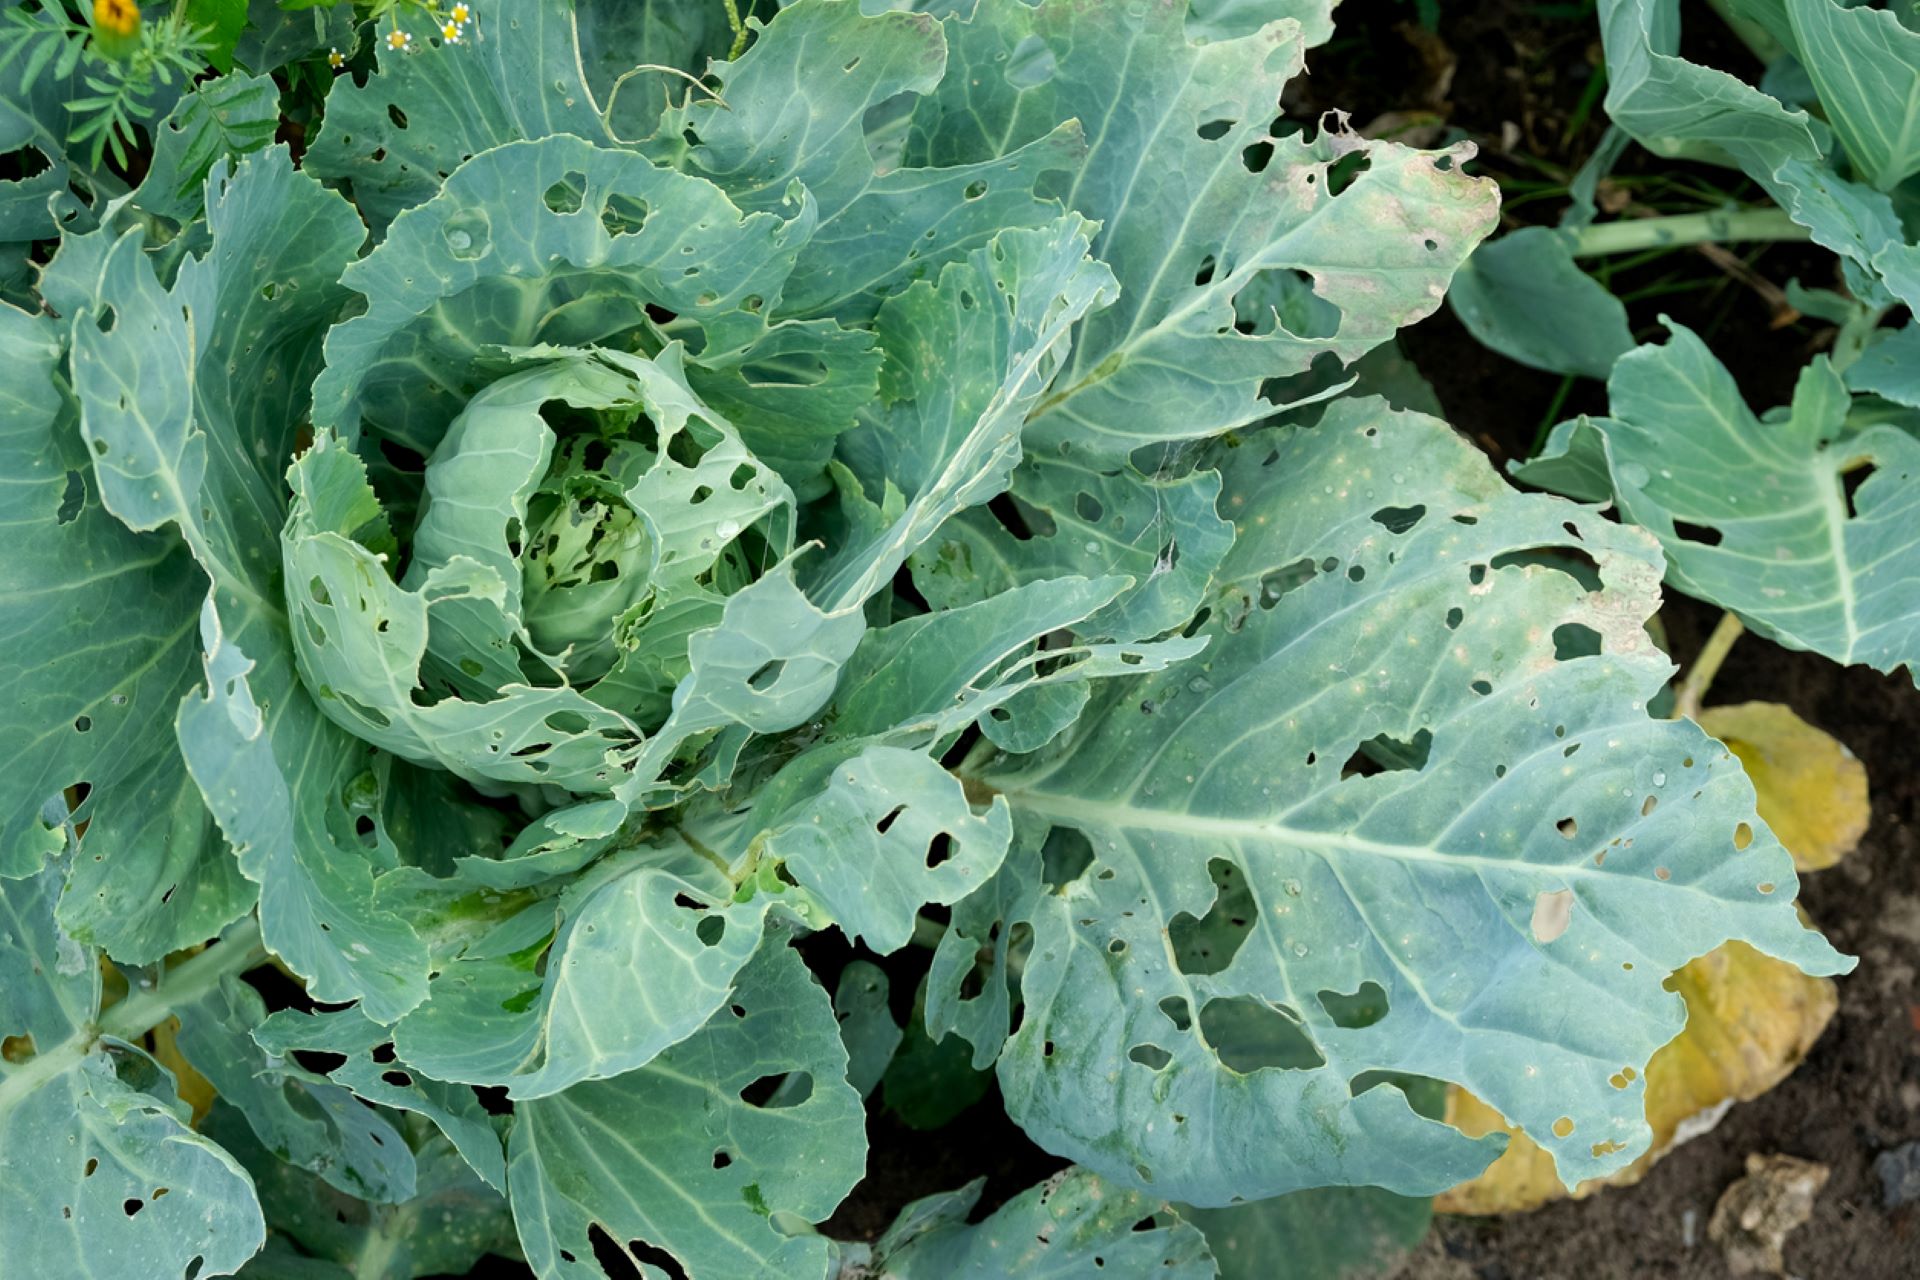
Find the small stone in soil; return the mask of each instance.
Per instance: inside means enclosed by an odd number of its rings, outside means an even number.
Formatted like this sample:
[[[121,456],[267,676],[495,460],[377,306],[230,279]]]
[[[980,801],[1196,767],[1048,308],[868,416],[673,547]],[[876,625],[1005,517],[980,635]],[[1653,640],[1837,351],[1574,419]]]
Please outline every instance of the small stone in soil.
[[[1827,1181],[1831,1170],[1823,1164],[1782,1155],[1748,1154],[1745,1176],[1730,1185],[1715,1207],[1707,1233],[1721,1248],[1734,1275],[1762,1274],[1787,1275],[1783,1250],[1787,1236],[1811,1217],[1815,1197]]]
[[[1884,1207],[1891,1209],[1920,1199],[1920,1141],[1912,1141],[1883,1152],[1876,1158],[1874,1167],[1882,1183]]]

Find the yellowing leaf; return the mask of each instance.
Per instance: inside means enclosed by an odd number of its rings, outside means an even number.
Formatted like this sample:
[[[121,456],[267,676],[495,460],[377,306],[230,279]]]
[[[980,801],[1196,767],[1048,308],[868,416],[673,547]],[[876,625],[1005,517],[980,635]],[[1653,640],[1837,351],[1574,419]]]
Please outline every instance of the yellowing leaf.
[[[1802,872],[1828,868],[1856,847],[1867,827],[1870,814],[1865,768],[1845,746],[1780,703],[1751,702],[1708,709],[1698,718],[1703,729],[1724,741],[1740,760],[1758,792],[1758,812],[1792,855],[1797,868]]]
[[[1646,1115],[1655,1133],[1649,1152],[1611,1178],[1584,1182],[1572,1194],[1579,1199],[1606,1185],[1631,1185],[1671,1147],[1708,1129],[1732,1103],[1758,1097],[1788,1075],[1819,1036],[1835,1011],[1837,998],[1831,981],[1810,977],[1739,942],[1731,942],[1681,968],[1668,984],[1687,1001],[1687,1028],[1649,1061],[1645,1081]],[[1512,1136],[1507,1151],[1478,1177],[1441,1195],[1434,1206],[1440,1212],[1481,1215],[1528,1210],[1568,1195],[1547,1153],[1472,1095],[1456,1087],[1449,1090],[1445,1119],[1472,1137],[1499,1130]],[[1616,1087],[1633,1087],[1636,1073],[1629,1069],[1614,1078]]]
[[[173,1073],[179,1098],[191,1108],[193,1126],[197,1128],[205,1119],[218,1095],[212,1083],[194,1067],[181,1052],[177,1039],[180,1023],[178,1017],[171,1017],[150,1032],[153,1057]]]

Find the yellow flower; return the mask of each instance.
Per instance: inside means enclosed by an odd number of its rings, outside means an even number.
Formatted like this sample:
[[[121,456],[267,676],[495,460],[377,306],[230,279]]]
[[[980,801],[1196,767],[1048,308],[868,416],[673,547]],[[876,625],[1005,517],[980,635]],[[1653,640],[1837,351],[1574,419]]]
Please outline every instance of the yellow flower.
[[[468,5],[463,3],[457,3],[451,7],[450,16],[453,23],[463,26],[471,22],[473,16],[472,11]]]
[[[141,15],[138,5],[132,0],[95,0],[93,15],[96,28],[115,36],[125,37],[133,35],[140,27]]]
[[[386,44],[389,49],[395,51],[409,51],[411,47],[411,34],[396,28],[389,32],[386,38]]]
[[[336,48],[330,48],[327,57],[328,65],[336,71],[343,68],[346,60],[344,55]]]
[[[461,43],[461,28],[456,21],[448,21],[441,27],[441,34],[444,41],[448,44],[456,44]]]

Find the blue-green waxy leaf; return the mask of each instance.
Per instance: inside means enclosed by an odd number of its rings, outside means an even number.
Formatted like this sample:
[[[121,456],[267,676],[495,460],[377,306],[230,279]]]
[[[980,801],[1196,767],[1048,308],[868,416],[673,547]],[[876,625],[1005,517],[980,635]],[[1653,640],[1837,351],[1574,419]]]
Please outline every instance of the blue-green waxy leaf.
[[[1185,623],[1201,605],[1213,573],[1233,541],[1232,524],[1217,511],[1218,475],[1206,468],[1146,476],[1132,465],[1050,451],[1030,455],[1014,473],[1010,491],[1020,511],[1038,513],[1052,528],[1018,538],[992,514],[975,508],[949,521],[912,558],[915,584],[932,605],[941,609],[990,598],[1017,585],[1075,573],[1123,573],[1134,580],[1125,594],[1076,629],[1083,636],[1125,639],[1153,636]]]
[[[1386,1273],[1425,1237],[1434,1218],[1431,1200],[1399,1196],[1371,1187],[1334,1187],[1298,1192],[1268,1200],[1221,1209],[1189,1210],[1182,1215],[1203,1234],[1219,1268],[1219,1280],[1269,1280],[1274,1257],[1287,1258],[1290,1280],[1352,1280]]]
[[[1084,1168],[1069,1168],[1013,1198],[975,1225],[966,1221],[981,1196],[983,1179],[959,1191],[924,1198],[907,1206],[867,1253],[856,1255],[860,1274],[886,1280],[981,1280],[1014,1275],[1049,1280],[1099,1275],[1167,1277],[1171,1280],[1203,1280],[1216,1274],[1214,1260],[1201,1233],[1150,1197],[1105,1182]]]
[[[1025,962],[1024,938],[1031,937],[1032,919],[1042,892],[1041,824],[1029,822],[1017,833],[999,871],[988,882],[953,906],[947,931],[941,936],[926,979],[924,1017],[928,1034],[938,1040],[955,1031],[972,1046],[971,1065],[976,1070],[988,1069],[998,1056],[1010,1031],[1015,983],[1009,981],[1016,958],[1015,937],[1024,939],[1016,957]]]
[[[323,329],[346,299],[335,282],[365,236],[346,202],[293,169],[284,149],[248,156],[231,175],[209,180],[210,249],[182,264],[172,290],[162,290],[134,232],[103,253],[77,257],[67,276],[50,269],[55,287],[92,300],[72,314],[72,372],[102,504],[136,532],[175,528],[212,582],[198,619],[206,686],[181,700],[174,722],[182,759],[247,878],[262,887],[260,911],[267,941],[323,1000],[369,999],[371,1013],[395,1017],[425,993],[425,952],[404,921],[373,908],[372,879],[378,864],[355,834],[350,794],[369,768],[369,752],[323,718],[297,677],[273,547],[286,507],[279,470],[294,448]]]
[[[1855,291],[1920,304],[1920,247],[1912,243],[1890,198],[1872,185],[1843,178],[1829,163],[1827,125],[1724,72],[1690,63],[1678,56],[1679,17],[1676,0],[1600,0],[1600,21],[1609,74],[1606,108],[1612,122],[1656,154],[1736,165],[1759,183],[1819,243],[1848,259]],[[1838,8],[1824,0],[1794,1],[1815,27],[1851,20],[1815,11]],[[1874,63],[1889,61],[1895,45],[1890,43],[1877,55],[1857,41],[1848,53]]]
[[[1186,7],[1135,0],[1105,5],[982,0],[970,21],[947,20],[948,73],[915,108],[904,159],[909,166],[975,163],[1011,152],[1075,117],[1087,128],[1088,159],[1063,185],[1067,206],[1101,224],[1091,250],[1119,279],[1120,300],[1078,325],[1069,362],[1031,418],[1029,441],[1118,456],[1143,443],[1208,436],[1258,420],[1272,410],[1258,393],[1266,380],[1305,370],[1325,352],[1349,362],[1436,307],[1452,272],[1493,225],[1497,196],[1492,184],[1458,172],[1469,151],[1429,154],[1328,129],[1314,135],[1269,136],[1282,86],[1300,70],[1304,43],[1298,23],[1282,20],[1227,38],[1194,43],[1185,31]],[[1235,299],[1263,292],[1265,275],[1298,272],[1311,279],[1314,293],[1340,316],[1332,332],[1292,333],[1274,313],[1240,316]],[[1364,155],[1366,169],[1336,194],[1330,171],[1336,161]]]
[[[959,781],[923,753],[878,744],[833,767],[823,792],[789,812],[781,825],[766,833],[762,856],[781,857],[848,936],[885,955],[909,942],[916,914],[927,903],[951,904],[985,882],[998,868],[1010,838],[1011,824],[1005,804],[995,801],[979,814],[971,807]]]
[[[225,1101],[239,1110],[262,1143],[278,1157],[314,1174],[341,1191],[372,1202],[399,1203],[415,1193],[416,1165],[399,1132],[377,1111],[361,1105],[348,1090],[304,1070],[290,1060],[264,1052],[252,1037],[266,1017],[264,1001],[248,984],[233,976],[190,1005],[175,1009],[181,1023],[177,1040],[180,1050]]]
[[[1010,1111],[1037,1141],[1116,1180],[1209,1207],[1325,1184],[1365,1184],[1429,1195],[1480,1169],[1496,1151],[1410,1109],[1393,1073],[1453,1079],[1516,1121],[1553,1155],[1569,1184],[1619,1168],[1650,1141],[1638,1091],[1608,1079],[1645,1061],[1682,1026],[1684,1007],[1661,983],[1673,969],[1733,937],[1822,974],[1848,965],[1794,915],[1792,861],[1758,819],[1738,761],[1689,722],[1650,720],[1644,709],[1671,672],[1642,627],[1656,603],[1661,560],[1649,538],[1563,501],[1510,491],[1474,449],[1434,421],[1365,401],[1338,401],[1315,427],[1275,430],[1226,453],[1224,504],[1232,511],[1288,513],[1286,520],[1247,521],[1218,578],[1206,651],[1160,675],[1104,684],[1074,730],[1043,752],[984,765],[979,781],[1007,798],[1017,818],[1082,832],[1092,864],[1035,909],[1022,986],[1027,1009],[997,1068]],[[1574,547],[1597,562],[1601,589],[1512,552]],[[1347,760],[1374,738],[1398,747],[1398,769],[1350,774]],[[1598,640],[1592,657],[1560,656],[1561,630]]]
[[[336,80],[327,100],[323,123],[303,164],[318,177],[351,180],[357,205],[376,227],[392,222],[397,214],[436,195],[462,162],[502,144],[568,133],[598,144],[614,142],[585,79],[571,0],[518,0],[485,15],[458,46],[427,47],[438,40],[437,22],[422,9],[402,8],[376,32],[379,69],[361,85],[345,75]],[[410,47],[397,51],[384,42],[395,26],[409,37]]]
[[[1888,191],[1920,168],[1920,59],[1920,33],[1908,29],[1893,11],[1847,7],[1834,0],[1784,0],[1799,61],[1811,78],[1828,121],[1859,177],[1880,191]]]
[[[1867,350],[1863,356],[1845,370],[1845,379],[1849,389],[1873,393],[1905,406],[1920,409],[1920,325],[1910,323],[1902,328],[1889,334]]]
[[[1566,237],[1546,228],[1528,227],[1480,246],[1458,270],[1448,294],[1448,303],[1477,340],[1519,363],[1553,372],[1605,379],[1615,360],[1633,347],[1624,304],[1574,263]]]
[[[694,785],[716,790],[723,786],[748,736],[792,730],[816,714],[832,695],[841,670],[866,629],[858,598],[837,611],[818,608],[792,579],[793,560],[787,560],[727,599],[719,624],[692,636],[688,649],[689,673],[674,690],[671,715],[645,746],[628,779],[615,793],[627,803],[656,808]],[[676,764],[691,765],[690,781],[674,782],[665,777]]]
[[[869,109],[904,93],[925,94],[939,82],[946,62],[940,22],[927,14],[897,11],[863,14],[861,0],[804,0],[785,9],[737,62],[715,66],[722,97],[692,93],[681,109],[667,113],[653,150],[680,149],[683,131],[691,127],[700,140],[687,156],[691,168],[715,180],[741,208],[751,211],[784,210],[793,183],[810,191],[824,221],[841,213],[873,183],[875,167],[862,119]]]
[[[612,136],[626,143],[639,143],[654,131],[664,110],[690,92],[700,93],[672,71],[701,74],[710,58],[724,57],[734,39],[722,5],[685,4],[677,0],[578,0],[573,7],[581,65]]]
[[[15,550],[0,567],[0,679],[9,690],[4,767],[0,769],[0,876],[34,875],[65,838],[41,822],[42,803],[83,781],[90,793],[73,817],[88,822],[86,847],[61,915],[68,931],[140,963],[206,937],[247,909],[252,889],[239,877],[181,765],[170,727],[171,710],[197,676],[192,621],[205,581],[175,537],[134,535],[102,507],[72,406],[57,378],[65,342],[53,320],[0,307],[0,354],[13,374],[0,391],[0,472],[8,477],[3,517]],[[92,854],[113,852],[112,877]]]
[[[1006,685],[1035,677],[1019,660],[1034,654],[1033,645],[1051,633],[1080,625],[1113,600],[1125,585],[1122,579],[1055,578],[1015,587],[976,602],[910,618],[868,632],[848,662],[842,685],[831,708],[832,736],[841,739],[871,738],[907,728],[937,737],[961,727],[1006,698]],[[1046,656],[1071,659],[1073,652],[1055,648]]]
[[[719,97],[689,94],[683,107],[669,113],[650,149],[659,156],[679,155],[688,131],[699,140],[684,157],[693,170],[712,178],[745,209],[779,209],[791,182],[803,184],[820,204],[820,226],[801,251],[781,304],[781,314],[870,320],[881,299],[916,279],[926,278],[1007,228],[1048,225],[1059,216],[1061,206],[1033,191],[1042,175],[1077,168],[1087,151],[1079,122],[1064,119],[1042,137],[979,161],[932,168],[899,165],[899,123],[874,125],[874,112],[901,116],[901,104],[933,89],[946,65],[942,29],[927,12],[864,12],[859,0],[809,0],[786,7],[741,59],[714,68],[721,82]]]
[[[849,1060],[847,1080],[864,1099],[877,1086],[904,1035],[889,1009],[889,981],[884,971],[868,961],[855,960],[842,970],[833,998],[834,1011]]]
[[[350,1196],[264,1148],[234,1106],[217,1100],[203,1128],[244,1166],[274,1227],[266,1248],[240,1275],[268,1280],[412,1280],[416,1277],[468,1274],[486,1254],[511,1255],[514,1247],[513,1223],[505,1199],[475,1175],[445,1137],[418,1118],[398,1117],[409,1156],[418,1170],[415,1195],[398,1204],[369,1202]]]
[[[393,1037],[400,1059],[437,1079],[503,1086],[516,1098],[545,1097],[582,1081],[618,1075],[646,1063],[699,1028],[725,1001],[736,975],[758,948],[766,914],[777,898],[772,893],[741,894],[707,857],[677,838],[666,838],[604,861],[554,899],[538,900],[440,959],[427,1002],[399,1022]]]
[[[592,345],[646,328],[646,304],[673,312],[683,329],[703,331],[725,320],[729,342],[707,335],[721,351],[748,344],[762,323],[742,307],[773,304],[814,219],[805,202],[785,212],[744,214],[712,183],[658,167],[634,152],[604,149],[574,136],[498,146],[459,168],[433,198],[395,221],[382,245],[345,271],[343,282],[368,297],[367,312],[335,327],[326,342],[326,369],[314,386],[314,425],[334,428],[352,441],[368,428],[427,456],[466,400],[498,371],[480,364],[483,347]],[[752,333],[738,334],[744,316]]]
[[[520,1240],[530,1264],[543,1276],[600,1277],[588,1231],[594,1225],[656,1267],[663,1252],[686,1274],[759,1280],[824,1280],[832,1272],[831,1245],[800,1225],[824,1219],[859,1178],[865,1161],[864,1115],[857,1092],[846,1082],[847,1056],[827,997],[789,946],[773,939],[741,974],[731,996],[706,1025],[644,1068],[517,1106],[510,1142],[509,1175]]]
[[[412,556],[400,583],[385,568],[381,512],[358,457],[325,436],[290,471],[296,504],[283,536],[287,597],[301,669],[324,712],[365,740],[469,778],[607,794],[619,784],[691,662],[693,637],[722,622],[725,578],[741,536],[762,523],[767,554],[784,554],[792,498],[781,479],[747,453],[734,429],[690,394],[675,346],[655,362],[611,351],[598,359],[573,354],[494,383],[470,403],[430,459]],[[559,442],[540,410],[553,402],[633,419],[630,428]],[[596,467],[581,460],[595,442],[619,457]],[[522,665],[551,672],[536,685]]]
[[[174,721],[189,771],[239,859],[241,871],[260,886],[259,913],[267,942],[306,983],[313,998],[336,1002],[363,999],[370,1016],[392,1019],[419,1002],[426,989],[426,950],[405,919],[375,904],[374,863],[354,830],[359,816],[348,797],[365,783],[371,750],[323,718],[297,679],[283,622],[264,613],[243,615],[241,636],[233,636],[212,597],[200,617],[206,687],[184,700]],[[297,770],[281,762],[310,762]]]
[[[1920,664],[1920,607],[1911,584],[1920,572],[1920,442],[1897,426],[1884,424],[1842,434],[1851,400],[1839,375],[1823,357],[1803,369],[1788,413],[1763,420],[1747,408],[1729,372],[1691,331],[1673,325],[1669,343],[1645,345],[1622,359],[1609,383],[1611,417],[1570,422],[1557,427],[1541,459],[1515,470],[1523,480],[1555,484],[1554,467],[1599,462],[1623,516],[1656,534],[1668,557],[1667,580],[1680,589],[1734,611],[1759,631],[1782,644],[1890,672]],[[1854,487],[1848,481],[1861,470],[1869,473]]]
[[[835,609],[853,606],[874,593],[947,518],[1002,493],[1020,456],[1023,425],[1067,356],[1069,334],[1078,320],[1114,297],[1112,274],[1086,256],[1091,225],[1071,214],[1047,228],[1006,232],[941,272],[936,283],[917,284],[884,304],[877,320],[888,362],[881,383],[883,401],[842,444],[842,455],[873,502],[890,489],[906,496],[905,508],[877,536],[836,549],[828,574],[812,594]]]
[[[503,1142],[472,1090],[464,1085],[443,1083],[415,1072],[389,1054],[384,1060],[375,1054],[392,1039],[390,1030],[372,1022],[356,1008],[306,1014],[286,1009],[271,1015],[252,1029],[252,1040],[271,1057],[285,1060],[296,1049],[343,1056],[345,1060],[324,1073],[332,1083],[377,1106],[417,1113],[431,1120],[484,1182],[501,1192],[506,1190]],[[257,1117],[249,1111],[246,1119],[258,1129]],[[222,1096],[234,1102],[233,1095],[222,1089]],[[362,1199],[383,1199],[362,1194]]]
[[[206,1275],[232,1274],[258,1249],[266,1234],[261,1212],[245,1173],[229,1154],[188,1127],[189,1111],[174,1095],[172,1078],[139,1048],[101,1034],[101,959],[62,931],[53,914],[64,871],[57,863],[32,878],[0,882],[0,1037],[9,1047],[0,1061],[0,1238],[5,1240],[8,1270],[36,1276],[183,1275],[197,1256]],[[123,1030],[139,1035],[144,1025]]]

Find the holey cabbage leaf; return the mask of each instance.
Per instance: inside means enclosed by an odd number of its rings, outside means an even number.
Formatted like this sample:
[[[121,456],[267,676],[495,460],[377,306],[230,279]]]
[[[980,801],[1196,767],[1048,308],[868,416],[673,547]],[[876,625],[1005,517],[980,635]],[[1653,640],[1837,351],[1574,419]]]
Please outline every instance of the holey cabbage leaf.
[[[1395,1081],[1431,1075],[1461,1083],[1541,1141],[1569,1182],[1613,1170],[1646,1145],[1649,1132],[1630,1076],[1683,1025],[1684,1006],[1661,985],[1673,969],[1734,935],[1819,973],[1843,962],[1785,906],[1795,884],[1791,859],[1753,815],[1753,791],[1731,754],[1694,725],[1645,715],[1670,668],[1641,626],[1657,602],[1660,557],[1649,539],[1580,508],[1507,490],[1476,451],[1433,421],[1351,399],[1333,405],[1317,426],[1255,434],[1225,453],[1223,501],[1240,533],[1217,578],[1202,654],[1164,673],[1104,685],[1070,734],[1036,754],[989,762],[978,775],[1021,818],[1078,833],[1092,858],[1069,885],[1025,910],[1034,935],[1021,984],[1027,1011],[997,1067],[1010,1111],[1037,1140],[1108,1176],[1204,1206],[1337,1182],[1432,1194],[1495,1154],[1409,1108]],[[1546,551],[1590,557],[1602,584],[1593,592]],[[1577,637],[1598,638],[1599,653],[1578,657]]]
[[[723,8],[529,0],[433,32],[405,5],[312,108],[304,153],[269,142],[263,77],[203,82],[139,188],[76,222],[29,220],[33,307],[0,310],[0,519],[13,539],[0,578],[0,1241],[33,1274],[429,1276],[516,1254],[543,1277],[1089,1274],[1118,1267],[1210,1275],[1211,1253],[1301,1215],[1235,1221],[1236,1205],[1312,1186],[1376,1186],[1420,1197],[1475,1176],[1498,1152],[1412,1104],[1456,1083],[1536,1139],[1568,1182],[1605,1174],[1644,1148],[1643,1066],[1682,1018],[1665,977],[1730,938],[1819,974],[1846,964],[1797,919],[1793,872],[1732,755],[1693,726],[1646,715],[1670,671],[1644,631],[1666,562],[1655,536],[1561,497],[1520,493],[1441,422],[1347,394],[1348,366],[1433,309],[1497,212],[1465,144],[1433,153],[1281,116],[1280,92],[1331,24],[1318,0],[756,3],[738,51]],[[872,1244],[838,1243],[821,1226],[862,1180],[872,1111],[933,1124],[953,1098],[981,1098],[1075,1166],[973,1222],[973,1190],[920,1199]],[[324,85],[328,18],[259,5],[242,49]],[[1856,438],[1811,428],[1790,438],[1838,475]],[[1862,523],[1898,513],[1878,476],[1856,493]]]
[[[1893,673],[1903,668],[1920,681],[1920,488],[1920,441],[1893,422],[1848,424],[1855,398],[1828,357],[1818,357],[1800,372],[1790,406],[1761,417],[1747,406],[1731,374],[1694,333],[1669,321],[1670,339],[1638,347],[1621,357],[1609,381],[1609,416],[1573,420],[1556,425],[1539,457],[1513,468],[1520,479],[1577,496],[1616,500],[1622,516],[1659,536],[1668,557],[1668,579],[1675,587],[1732,610],[1761,633],[1787,646]]]

